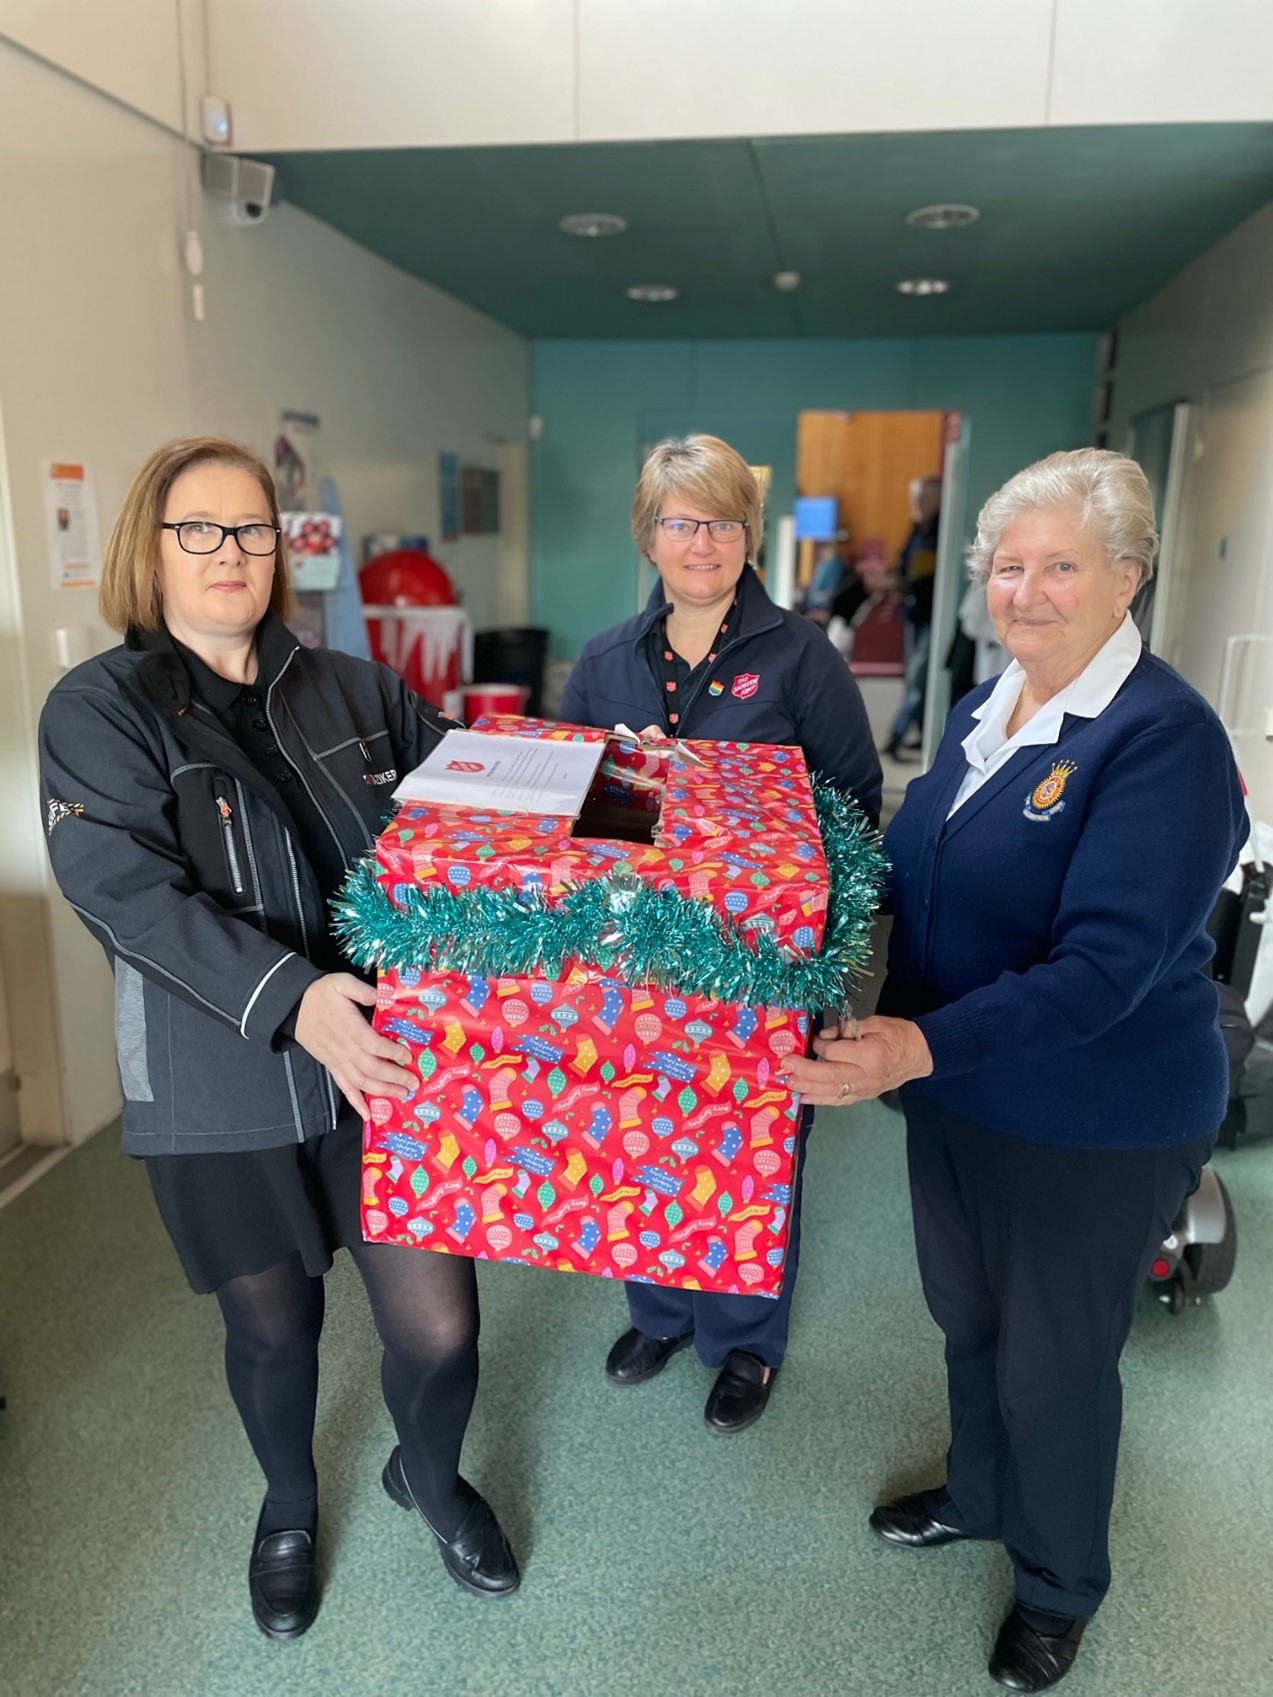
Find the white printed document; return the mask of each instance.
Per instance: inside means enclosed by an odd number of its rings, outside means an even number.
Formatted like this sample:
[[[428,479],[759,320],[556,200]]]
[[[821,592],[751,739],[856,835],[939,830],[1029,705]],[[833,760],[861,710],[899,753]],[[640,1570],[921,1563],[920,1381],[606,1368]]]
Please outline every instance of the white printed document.
[[[510,737],[458,730],[448,732],[423,763],[406,776],[392,794],[399,802],[426,802],[483,809],[576,817],[590,787],[605,748],[604,742],[568,742]]]

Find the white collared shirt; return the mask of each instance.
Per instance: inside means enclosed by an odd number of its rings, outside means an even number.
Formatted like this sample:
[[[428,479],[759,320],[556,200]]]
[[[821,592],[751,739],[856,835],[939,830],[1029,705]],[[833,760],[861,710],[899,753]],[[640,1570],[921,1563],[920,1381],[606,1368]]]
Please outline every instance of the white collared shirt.
[[[1093,719],[1107,708],[1136,665],[1143,650],[1141,636],[1129,610],[1115,633],[1106,641],[1076,678],[1047,702],[1010,738],[1005,730],[1018,702],[1025,679],[1023,668],[1014,659],[999,678],[988,699],[972,715],[977,722],[962,744],[969,767],[947,815],[948,819],[1023,747],[1055,745],[1066,714]]]

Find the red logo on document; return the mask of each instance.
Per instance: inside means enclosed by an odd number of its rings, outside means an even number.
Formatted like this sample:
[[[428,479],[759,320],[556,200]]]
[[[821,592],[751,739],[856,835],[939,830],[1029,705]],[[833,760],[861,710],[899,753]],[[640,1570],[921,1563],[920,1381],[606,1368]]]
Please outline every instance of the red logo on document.
[[[486,770],[484,763],[473,761],[452,760],[447,763],[446,770],[458,772],[479,773]]]
[[[733,697],[743,700],[753,697],[757,692],[760,680],[759,674],[745,673],[736,676],[733,681],[730,692]]]

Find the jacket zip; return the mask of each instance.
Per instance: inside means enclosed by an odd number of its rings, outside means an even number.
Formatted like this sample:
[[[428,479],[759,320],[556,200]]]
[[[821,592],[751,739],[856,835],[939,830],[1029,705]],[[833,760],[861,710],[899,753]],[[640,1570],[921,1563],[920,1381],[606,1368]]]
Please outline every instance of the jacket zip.
[[[233,816],[230,802],[224,794],[217,794],[216,804],[228,871],[234,893],[243,894],[245,888],[233,832]]]
[[[345,846],[339,833],[298,763],[287,751],[281,734],[271,711],[272,694],[295,656],[296,650],[292,651],[287,661],[267,688],[265,696],[264,715],[280,751],[296,777],[301,783],[333,838],[339,852],[344,856]],[[342,793],[342,799],[348,800]]]

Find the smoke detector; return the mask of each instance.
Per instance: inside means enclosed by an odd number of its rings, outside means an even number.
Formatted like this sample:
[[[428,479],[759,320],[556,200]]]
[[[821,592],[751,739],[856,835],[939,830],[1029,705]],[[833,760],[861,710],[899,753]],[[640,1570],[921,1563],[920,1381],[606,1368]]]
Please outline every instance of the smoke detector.
[[[565,216],[558,223],[559,230],[569,235],[585,238],[597,238],[622,234],[628,227],[626,220],[620,216],[606,213],[589,212]]]
[[[927,230],[942,230],[964,227],[976,221],[980,215],[979,209],[968,204],[942,203],[917,208],[907,214],[905,220],[908,225]]]

